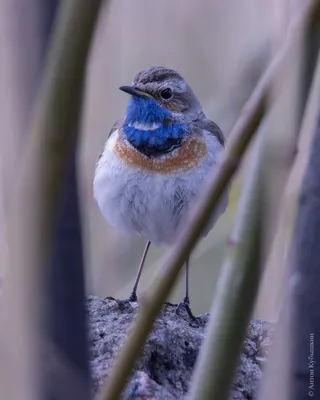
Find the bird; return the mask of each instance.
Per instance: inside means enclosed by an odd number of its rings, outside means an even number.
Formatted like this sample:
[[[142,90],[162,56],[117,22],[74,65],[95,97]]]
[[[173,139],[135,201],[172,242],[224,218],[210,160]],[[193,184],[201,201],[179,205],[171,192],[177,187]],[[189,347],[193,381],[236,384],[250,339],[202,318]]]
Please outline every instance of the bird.
[[[201,105],[191,87],[179,73],[172,69],[161,66],[154,66],[140,71],[134,78],[131,85],[118,88],[130,96],[125,114],[113,125],[96,165],[93,182],[94,197],[103,216],[111,226],[127,234],[136,234],[143,235],[147,241],[129,300],[133,302],[137,301],[137,289],[150,244],[172,246],[176,241],[191,208],[201,193],[207,178],[212,171],[216,171],[225,148],[225,137],[217,124],[206,117]],[[207,223],[203,236],[206,236],[220,216],[226,210],[229,199],[229,190],[225,189],[216,210]],[[185,295],[178,307],[183,306],[191,318],[195,318],[190,308],[189,285],[189,257],[187,258],[185,273]]]

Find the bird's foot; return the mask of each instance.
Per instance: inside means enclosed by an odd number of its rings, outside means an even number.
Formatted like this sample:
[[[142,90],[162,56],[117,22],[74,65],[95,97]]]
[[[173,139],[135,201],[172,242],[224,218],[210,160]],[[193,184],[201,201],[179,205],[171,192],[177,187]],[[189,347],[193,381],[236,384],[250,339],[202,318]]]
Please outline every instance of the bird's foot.
[[[121,299],[116,299],[110,296],[104,298],[104,300],[114,300],[118,307],[121,312],[131,311],[134,309],[136,309],[138,300],[136,294],[135,296],[131,294],[129,298],[124,299],[120,300]]]
[[[137,296],[135,292],[132,292],[129,297],[128,300],[131,302],[138,302],[138,300]]]
[[[200,327],[200,320],[196,317],[193,314],[190,307],[190,303],[189,298],[185,297],[183,301],[178,304],[176,308],[176,314],[181,317],[189,321],[191,326],[196,328]],[[184,318],[187,316],[189,318]]]
[[[117,300],[114,298],[110,296],[105,297],[104,300],[112,300],[126,302],[138,302],[138,300],[137,296],[135,292],[132,292],[128,298],[121,300]]]

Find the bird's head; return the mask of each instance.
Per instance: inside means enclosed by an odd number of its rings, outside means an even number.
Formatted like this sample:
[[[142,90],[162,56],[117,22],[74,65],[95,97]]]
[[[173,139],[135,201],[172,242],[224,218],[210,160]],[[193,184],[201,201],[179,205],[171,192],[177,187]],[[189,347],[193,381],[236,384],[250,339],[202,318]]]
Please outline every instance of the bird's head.
[[[131,86],[120,86],[121,90],[131,95],[127,109],[124,130],[131,144],[148,155],[158,152],[160,153],[169,151],[181,144],[188,132],[188,125],[201,111],[201,107],[191,88],[181,76],[174,70],[162,67],[152,67],[138,73],[135,77]]]

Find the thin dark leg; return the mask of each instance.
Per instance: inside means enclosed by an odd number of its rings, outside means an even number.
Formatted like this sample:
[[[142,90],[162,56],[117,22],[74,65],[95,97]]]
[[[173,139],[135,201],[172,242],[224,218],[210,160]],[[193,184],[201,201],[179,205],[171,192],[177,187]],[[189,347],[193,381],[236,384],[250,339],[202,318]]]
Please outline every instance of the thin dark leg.
[[[180,314],[181,309],[184,309],[186,311],[194,326],[198,327],[199,325],[198,319],[194,316],[192,312],[190,307],[189,288],[189,256],[186,261],[185,280],[185,295],[183,301],[177,306],[176,310],[177,314]]]
[[[139,283],[143,268],[146,258],[151,242],[149,241],[148,241],[145,248],[139,267],[138,271],[133,288],[131,294],[129,298],[130,301],[137,301],[137,293],[136,295],[138,285]]]
[[[184,303],[189,305],[190,304],[189,293],[189,256],[186,261],[186,265],[185,280],[185,296],[183,301]]]

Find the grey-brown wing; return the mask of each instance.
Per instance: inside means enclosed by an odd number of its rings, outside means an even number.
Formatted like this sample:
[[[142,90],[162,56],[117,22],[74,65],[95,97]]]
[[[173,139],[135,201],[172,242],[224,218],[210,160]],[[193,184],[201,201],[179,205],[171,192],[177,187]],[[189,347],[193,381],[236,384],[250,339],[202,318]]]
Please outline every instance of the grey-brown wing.
[[[213,134],[218,140],[223,147],[225,144],[225,137],[218,125],[212,121],[205,117],[203,117],[198,119],[193,123],[197,126],[196,127],[202,130],[205,130]]]
[[[107,141],[115,131],[121,127],[124,121],[124,118],[120,118],[122,119],[117,120],[112,127],[107,138]]]
[[[117,120],[112,127],[107,137],[107,140],[109,140],[109,139],[115,132],[117,130],[122,126],[123,122],[124,119],[122,118],[118,120]],[[101,157],[103,152],[102,152],[99,157],[98,160],[99,161]]]

